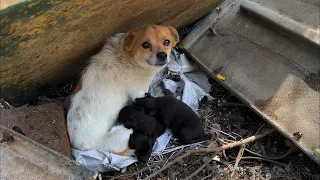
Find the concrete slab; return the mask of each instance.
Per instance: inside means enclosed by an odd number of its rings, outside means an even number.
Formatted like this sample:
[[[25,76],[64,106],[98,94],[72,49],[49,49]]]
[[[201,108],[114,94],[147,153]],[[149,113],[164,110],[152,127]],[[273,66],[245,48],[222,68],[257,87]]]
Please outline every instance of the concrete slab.
[[[99,173],[92,172],[78,165],[73,161],[62,155],[32,140],[13,131],[9,129],[4,126],[0,125],[0,134],[8,134],[12,137],[10,141],[0,143],[0,179],[31,180],[41,179],[50,180],[95,180]]]
[[[195,29],[194,33],[200,29],[203,33],[196,39],[186,39],[182,44],[182,48],[208,72],[214,77],[218,72],[227,78],[220,83],[240,96],[248,105],[262,116],[296,144],[314,160],[320,165],[320,160],[316,155],[316,149],[320,149],[320,75],[319,24],[320,10],[319,6],[311,1],[301,1],[297,0],[283,1],[242,0],[230,1],[226,0],[214,13],[216,17],[211,17],[214,21]],[[310,30],[315,33],[312,39],[308,39],[300,27]],[[300,8],[301,12],[295,14]],[[305,14],[306,8],[309,14]],[[302,134],[301,138],[296,136]]]
[[[25,135],[30,138],[68,157],[71,157],[71,152],[69,139],[67,133],[67,129],[64,115],[64,111],[63,107],[53,103],[30,107],[23,107],[10,109],[0,110],[1,123],[11,129],[15,126],[20,128]]]

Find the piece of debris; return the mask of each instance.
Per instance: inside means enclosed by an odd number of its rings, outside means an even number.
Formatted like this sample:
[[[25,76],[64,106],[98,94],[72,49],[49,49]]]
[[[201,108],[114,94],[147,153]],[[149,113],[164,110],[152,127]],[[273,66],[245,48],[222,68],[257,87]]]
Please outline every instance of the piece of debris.
[[[295,132],[293,135],[296,141],[297,140],[298,141],[302,138],[303,134],[299,132]]]
[[[215,76],[220,80],[225,81],[226,79],[224,76],[219,73]]]
[[[8,132],[0,130],[0,143],[8,143],[12,141],[13,139],[13,138]]]
[[[13,108],[10,104],[3,99],[1,97],[0,102],[0,104],[3,109],[9,109]]]
[[[12,130],[13,130],[21,134],[22,135],[26,136],[26,134],[17,126],[13,126]]]
[[[7,109],[0,111],[1,121],[3,125],[13,129],[21,134],[25,135],[34,140],[42,144],[47,146],[56,151],[69,157],[71,157],[71,150],[69,140],[67,133],[67,129],[65,120],[64,115],[64,111],[63,107],[53,103],[49,103],[51,104],[47,104],[36,106],[15,108],[11,109]]]

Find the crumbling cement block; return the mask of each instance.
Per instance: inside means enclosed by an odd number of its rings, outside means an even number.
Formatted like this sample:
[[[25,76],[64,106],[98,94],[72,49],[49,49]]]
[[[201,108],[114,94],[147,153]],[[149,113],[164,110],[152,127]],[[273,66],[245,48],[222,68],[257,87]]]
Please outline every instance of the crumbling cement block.
[[[65,121],[64,111],[63,107],[53,103],[29,107],[23,107],[10,109],[0,110],[1,123],[9,128],[13,128],[15,126],[19,127],[26,136],[58,152],[67,156],[67,157],[71,157],[71,151],[69,139],[67,132],[66,119]]]

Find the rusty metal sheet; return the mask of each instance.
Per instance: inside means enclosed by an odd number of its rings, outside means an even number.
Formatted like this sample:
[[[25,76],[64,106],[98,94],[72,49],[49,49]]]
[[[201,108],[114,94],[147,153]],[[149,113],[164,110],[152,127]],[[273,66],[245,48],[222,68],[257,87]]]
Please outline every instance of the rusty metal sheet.
[[[0,146],[0,179],[32,180],[38,179],[55,180],[94,180],[98,173],[93,172],[86,169],[78,165],[73,161],[62,155],[40,144],[17,133],[9,129],[2,125],[0,125],[0,137],[1,141]],[[5,136],[5,138],[1,137]]]
[[[320,8],[316,1],[312,0],[303,1],[293,0],[271,1],[253,0],[226,0],[193,30],[180,45],[188,55],[195,60],[209,73],[226,88],[234,92],[247,104],[294,143],[316,162],[320,165],[320,159],[317,151],[320,147],[320,62],[319,40],[320,36],[319,28]],[[224,82],[215,77],[218,72],[227,78]]]

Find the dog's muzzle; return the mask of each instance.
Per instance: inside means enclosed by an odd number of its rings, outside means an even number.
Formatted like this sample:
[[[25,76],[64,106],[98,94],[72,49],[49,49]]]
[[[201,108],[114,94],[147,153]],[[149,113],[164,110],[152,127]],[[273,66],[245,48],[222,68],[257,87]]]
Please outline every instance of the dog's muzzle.
[[[168,63],[168,61],[167,54],[164,52],[159,52],[158,54],[157,52],[156,58],[157,56],[157,61],[156,65],[158,66],[162,66]]]

